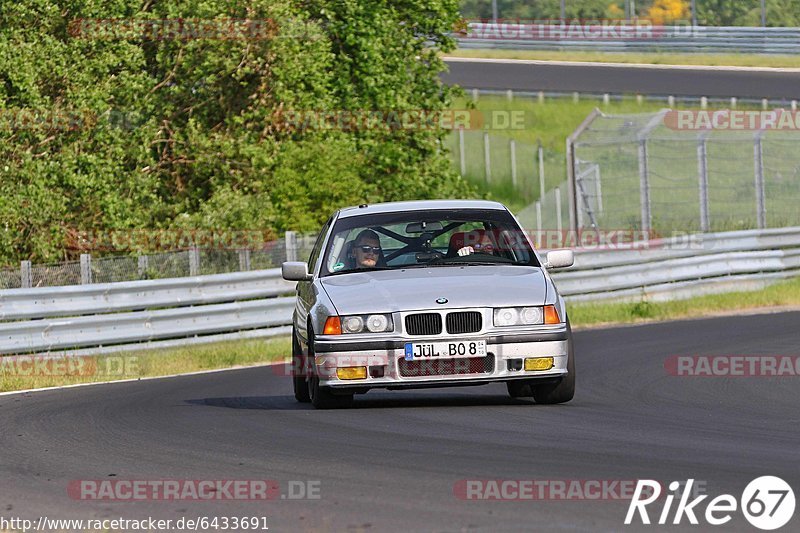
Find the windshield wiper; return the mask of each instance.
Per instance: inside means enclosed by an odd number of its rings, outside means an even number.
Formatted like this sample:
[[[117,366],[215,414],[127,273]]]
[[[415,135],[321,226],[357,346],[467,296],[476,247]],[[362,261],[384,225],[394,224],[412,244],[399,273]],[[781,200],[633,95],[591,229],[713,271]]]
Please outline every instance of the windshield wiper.
[[[395,269],[394,267],[384,266],[374,266],[376,267],[357,268],[332,272],[327,275],[336,275],[354,273],[360,273],[376,271],[391,270]]]

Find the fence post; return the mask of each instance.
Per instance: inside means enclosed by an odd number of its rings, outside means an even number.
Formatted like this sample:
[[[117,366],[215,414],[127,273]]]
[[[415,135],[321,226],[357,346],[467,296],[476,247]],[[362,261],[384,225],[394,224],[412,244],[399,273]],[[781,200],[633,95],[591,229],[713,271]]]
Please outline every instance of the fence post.
[[[479,98],[479,91],[477,88],[473,88],[472,91],[472,98],[473,102],[477,102]]]
[[[647,139],[640,139],[638,149],[638,161],[640,180],[640,198],[642,231],[649,232],[651,228],[651,212],[649,182],[649,173],[647,155]]]
[[[81,284],[92,284],[91,254],[80,254],[80,262]]]
[[[562,217],[561,194],[561,190],[559,185],[555,190],[556,215],[557,229],[560,237],[562,233]]]
[[[484,152],[485,174],[485,179],[487,183],[491,180],[491,170],[490,147],[489,133],[484,133]]]
[[[539,198],[542,203],[544,201],[545,191],[545,181],[544,158],[543,146],[539,139],[537,152],[539,175],[540,194]]]
[[[638,133],[638,160],[640,179],[640,198],[642,225],[642,231],[649,232],[652,225],[651,204],[649,180],[649,169],[647,140],[651,132],[663,122],[664,117],[669,110],[663,109],[653,116],[650,120]]]
[[[512,185],[515,191],[517,187],[517,177],[516,154],[516,145],[515,140],[511,139],[510,142],[510,152]]]
[[[137,256],[137,269],[138,277],[143,280],[146,275],[149,265],[149,258],[147,255]]]
[[[513,101],[513,90],[510,89],[506,91],[506,95],[508,102]]]
[[[242,272],[251,270],[251,253],[249,249],[241,249],[238,251],[239,267],[239,271]]]
[[[699,184],[700,220],[701,232],[708,232],[710,224],[709,217],[708,192],[707,157],[707,134],[702,132],[698,138],[697,153],[698,174]]]
[[[466,173],[465,143],[464,133],[464,129],[463,125],[459,127],[459,147],[460,169],[460,173],[463,178]]]
[[[596,181],[596,188],[597,204],[598,212],[602,213],[604,209],[603,208],[602,190],[600,166],[596,164],[594,166]]]
[[[579,212],[577,198],[578,193],[575,173],[576,159],[574,150],[575,148],[574,143],[587,128],[589,127],[596,117],[602,114],[598,108],[595,108],[573,132],[566,138],[566,167],[568,194],[569,227],[571,231],[575,231],[581,226],[582,220],[582,216]]]
[[[32,276],[31,261],[27,260],[20,261],[20,268],[21,288],[32,288]]]
[[[297,260],[297,237],[296,232],[292,231],[287,231],[285,234],[286,261],[292,262]]]
[[[754,140],[754,165],[757,224],[758,229],[764,229],[766,225],[765,188],[763,172],[763,147],[762,140],[763,130],[759,130],[755,135]]]
[[[189,264],[190,276],[195,276],[199,275],[200,269],[200,259],[199,250],[195,245],[188,250],[189,258]]]
[[[541,201],[537,201],[535,204],[536,214],[537,231],[536,246],[541,248],[542,234],[542,212]]]

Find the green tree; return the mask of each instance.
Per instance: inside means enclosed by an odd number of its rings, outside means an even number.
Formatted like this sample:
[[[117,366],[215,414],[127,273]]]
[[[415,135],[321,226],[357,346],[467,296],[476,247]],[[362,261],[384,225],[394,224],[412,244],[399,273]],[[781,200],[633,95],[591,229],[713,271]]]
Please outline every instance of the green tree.
[[[451,89],[441,86],[437,75],[445,67],[436,52],[454,47],[447,34],[459,18],[457,0],[393,1],[176,0],[171,2],[122,0],[31,0],[0,3],[0,222],[5,238],[0,241],[0,262],[63,260],[71,254],[64,248],[68,234],[77,230],[186,227],[226,229],[314,230],[334,208],[345,203],[470,195],[475,194],[450,168],[448,155],[439,148],[445,132],[439,129],[330,131],[289,127],[282,119],[288,110],[318,111],[443,109],[450,104]],[[76,19],[175,19],[271,20],[260,39],[149,38],[143,34],[111,39],[75,35]]]

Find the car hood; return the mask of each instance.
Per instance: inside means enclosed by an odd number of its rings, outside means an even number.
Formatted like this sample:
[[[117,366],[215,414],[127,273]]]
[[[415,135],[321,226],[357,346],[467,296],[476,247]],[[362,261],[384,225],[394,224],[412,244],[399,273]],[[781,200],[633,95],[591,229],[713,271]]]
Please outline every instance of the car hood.
[[[340,315],[406,311],[441,307],[452,308],[544,305],[547,285],[542,270],[536,267],[510,266],[469,266],[465,267],[442,267],[348,273],[322,278],[321,283]],[[438,298],[445,298],[449,301],[443,305],[436,304]]]

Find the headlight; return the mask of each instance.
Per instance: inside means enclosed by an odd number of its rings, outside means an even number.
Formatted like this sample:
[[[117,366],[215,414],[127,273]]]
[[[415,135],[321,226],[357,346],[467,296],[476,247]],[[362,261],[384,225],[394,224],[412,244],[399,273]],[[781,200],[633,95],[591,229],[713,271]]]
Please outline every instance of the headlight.
[[[561,322],[553,305],[541,307],[537,306],[533,307],[514,307],[494,309],[494,326],[499,327],[509,326],[528,325],[556,324]]]
[[[368,332],[373,333],[377,333],[393,331],[393,323],[389,314],[374,314],[370,315],[355,315],[345,316],[341,318],[342,326],[342,333],[348,334],[363,333]]]
[[[369,331],[374,333],[387,331],[389,323],[389,318],[385,315],[370,315],[367,319],[367,328]]]
[[[364,320],[359,316],[347,316],[342,320],[343,330],[344,333],[359,333],[363,330],[364,324]]]

